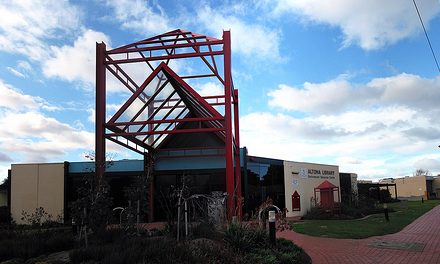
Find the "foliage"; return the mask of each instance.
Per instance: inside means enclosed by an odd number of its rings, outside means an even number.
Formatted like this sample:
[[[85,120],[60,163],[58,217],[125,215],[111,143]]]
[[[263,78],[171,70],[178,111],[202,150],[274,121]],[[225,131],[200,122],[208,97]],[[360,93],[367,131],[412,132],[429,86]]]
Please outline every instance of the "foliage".
[[[312,207],[302,219],[310,220],[315,219],[315,220],[348,219],[352,219],[361,218],[372,214],[383,213],[383,207],[375,199],[365,196],[360,196],[357,203],[346,204],[342,203],[338,204],[337,205],[335,210],[330,210],[323,208],[319,206]],[[385,197],[387,202],[395,202],[395,200],[390,198],[389,190],[380,190],[385,192],[383,192],[382,197]],[[393,208],[389,208],[389,212],[393,212]]]
[[[318,236],[340,238],[363,238],[388,234],[398,232],[413,221],[434,207],[440,204],[440,200],[429,200],[422,203],[419,201],[408,201],[404,207],[399,203],[394,203],[388,204],[388,209],[395,212],[389,214],[390,221],[386,222],[382,208],[381,213],[371,215],[362,219],[350,220],[307,220],[301,223],[292,223],[292,227],[296,232],[314,236]]]
[[[270,197],[266,197],[268,198],[257,208],[256,207],[256,212],[258,212],[258,214],[254,215],[254,220],[260,220],[263,222],[259,224],[265,224],[268,217],[269,209],[274,209],[278,208],[273,205],[273,201]],[[286,213],[288,212],[287,208],[283,208],[283,211],[275,210],[276,214],[276,230],[279,231],[290,229],[288,221],[286,219]],[[258,218],[261,216],[261,219]],[[261,211],[261,215],[259,215],[260,213]]]
[[[70,206],[71,208],[72,218],[75,223],[81,226],[86,226],[95,232],[99,232],[104,229],[105,229],[108,222],[112,215],[112,199],[110,195],[110,188],[106,179],[102,176],[95,175],[93,168],[88,168],[83,178],[82,185],[77,190],[78,197],[76,201],[72,202]],[[101,164],[94,164],[97,166],[107,168],[113,165],[112,156],[106,156],[106,160]],[[91,152],[85,155],[85,157],[93,161],[95,160],[95,154]]]
[[[124,190],[125,195],[129,202],[129,206],[125,209],[126,211],[127,220],[125,224],[125,230],[134,230],[136,217],[139,214],[140,219],[145,219],[148,214],[148,193],[153,173],[154,163],[154,155],[149,154],[146,161],[146,172],[141,174],[136,177],[134,183],[130,186]],[[138,210],[138,202],[139,204],[139,213]]]
[[[21,220],[25,222],[26,224],[34,226],[40,226],[45,222],[51,221],[52,219],[52,215],[47,213],[43,207],[38,207],[40,208],[36,208],[34,212],[30,214],[27,212],[23,210]]]
[[[269,242],[268,237],[265,231],[259,228],[250,228],[245,225],[237,223],[238,224],[232,224],[228,227],[224,233],[224,240],[234,251],[241,252],[249,252],[256,248],[263,248],[267,246]]]
[[[108,183],[104,178],[99,179],[90,174],[85,176],[83,183],[83,185],[78,188],[78,199],[71,204],[72,214],[75,223],[86,225],[91,228],[94,232],[98,232],[104,229],[112,215],[111,207],[112,205],[112,200],[109,193],[110,189]]]
[[[238,263],[234,254],[226,249],[215,246],[205,241],[202,243],[177,243],[173,240],[166,237],[147,238],[145,237],[124,237],[111,244],[94,244],[87,248],[74,249],[70,254],[71,263],[81,263],[91,261],[95,261],[101,263],[141,263],[148,260],[148,263],[219,263],[225,260],[229,260],[228,263]]]
[[[3,261],[14,258],[19,258],[26,259],[39,256],[39,255],[71,249],[73,246],[73,238],[71,233],[62,232],[57,230],[45,230],[42,232],[36,232],[33,230],[25,230],[20,232],[16,230],[0,230],[0,262]]]
[[[290,241],[278,238],[275,246],[271,246],[267,241],[267,235],[261,230],[256,230],[240,225],[235,225],[228,229],[230,233],[234,233],[235,238],[239,233],[247,238],[245,240],[253,245],[253,247],[246,247],[243,251],[243,244],[240,243],[240,250],[234,247],[235,244],[228,243],[226,238],[221,239],[224,233],[213,231],[219,233],[211,238],[198,238],[181,242],[176,242],[175,240],[165,236],[156,237],[134,236],[129,236],[124,233],[113,230],[106,236],[102,236],[100,239],[92,240],[89,247],[73,249],[70,253],[70,260],[74,263],[179,263],[229,263],[233,264],[248,263],[310,263],[307,255]],[[206,225],[202,228],[204,229],[210,225]]]
[[[217,232],[217,227],[211,222],[205,221],[203,221],[193,227],[191,231],[192,231],[192,237],[197,238],[207,238],[221,240],[221,234],[218,230]]]

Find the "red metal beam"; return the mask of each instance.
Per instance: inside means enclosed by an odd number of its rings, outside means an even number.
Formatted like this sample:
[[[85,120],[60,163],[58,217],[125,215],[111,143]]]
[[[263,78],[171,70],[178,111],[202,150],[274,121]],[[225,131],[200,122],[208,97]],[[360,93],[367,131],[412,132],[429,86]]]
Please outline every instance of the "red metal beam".
[[[167,131],[150,131],[130,132],[124,132],[108,133],[105,135],[114,137],[115,136],[135,136],[146,135],[167,134],[171,134],[190,133],[194,133],[213,132],[224,131],[224,129],[222,128],[199,128],[195,129],[179,129],[175,130],[175,129]]]
[[[103,178],[105,171],[106,154],[105,143],[105,129],[106,107],[106,76],[105,59],[106,47],[105,43],[96,43],[96,93],[95,126],[95,170],[97,178]]]
[[[230,31],[223,31],[224,49],[224,79],[225,83],[224,87],[225,95],[225,131],[226,137],[225,144],[226,176],[226,191],[228,195],[227,200],[227,216],[230,221],[235,214],[235,199],[234,184],[235,186],[234,177],[233,148],[232,135],[231,112],[231,96],[232,98],[231,89],[232,84],[231,81],[231,54]]]
[[[219,120],[223,120],[225,118],[219,117],[202,117],[200,118],[185,118],[179,119],[151,120],[143,121],[123,122],[107,123],[107,126],[134,125],[158,124],[166,123],[187,122],[209,121]]]
[[[235,177],[236,181],[237,203],[237,215],[239,220],[241,220],[242,216],[242,203],[241,176],[240,152],[239,127],[239,111],[238,90],[234,88],[234,101],[233,105],[234,111],[234,142],[235,164]]]
[[[161,63],[147,78],[137,91],[127,100],[124,104],[115,114],[110,120],[111,123],[115,122],[123,113],[139,96],[143,91],[147,85],[151,82],[162,69],[161,65],[162,66],[166,64],[162,63]]]
[[[138,153],[139,154],[143,155],[145,151],[141,151],[136,148],[133,147],[129,145],[128,144],[121,141],[116,138],[111,137],[107,137],[105,138],[115,143],[120,145],[133,151]]]
[[[169,49],[175,49],[192,47],[197,46],[219,45],[223,44],[223,41],[219,40],[218,41],[214,41],[196,42],[177,44],[173,44],[158,46],[153,46],[136,48],[132,48],[124,50],[116,51],[109,51],[108,54],[114,54],[127,53],[140,52],[151,51]],[[172,39],[172,43],[173,42],[180,41],[182,40],[178,38],[176,39]],[[164,45],[164,40],[161,40],[157,42]],[[149,44],[151,43],[150,41]]]
[[[189,109],[185,108],[179,112],[176,117],[176,118],[180,118],[186,110],[188,110]],[[152,144],[153,146],[162,138],[163,134],[162,134],[155,139]],[[172,125],[172,123],[171,123],[163,130],[168,131],[169,131],[169,129]],[[174,129],[177,129],[180,125],[182,123],[178,123],[177,126],[174,127]],[[163,141],[159,144],[158,149],[160,149],[160,145],[164,142]],[[155,129],[159,127],[159,124],[155,126]],[[170,111],[170,112],[174,110],[174,109]],[[148,137],[151,135],[146,136]],[[166,139],[165,137],[164,141]]]
[[[155,56],[148,57],[142,58],[132,58],[115,60],[111,61],[107,61],[106,64],[118,64],[131,63],[149,61],[153,61],[169,59],[187,58],[194,57],[199,57],[215,55],[223,55],[223,51],[213,51],[213,52],[185,53],[169,55]]]

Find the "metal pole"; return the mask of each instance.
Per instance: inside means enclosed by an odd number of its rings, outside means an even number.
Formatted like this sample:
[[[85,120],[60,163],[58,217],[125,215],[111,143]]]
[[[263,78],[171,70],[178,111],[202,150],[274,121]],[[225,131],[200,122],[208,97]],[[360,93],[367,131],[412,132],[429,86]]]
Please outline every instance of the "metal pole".
[[[188,213],[187,202],[185,199],[184,204],[184,214],[185,220],[184,218],[185,224],[185,235],[187,238],[188,234]]]
[[[137,225],[137,232],[139,232],[139,228],[140,216],[140,200],[137,200],[137,219],[136,217]]]
[[[177,222],[177,241],[179,241],[180,235],[180,217],[181,201],[181,197],[179,197],[178,204]]]

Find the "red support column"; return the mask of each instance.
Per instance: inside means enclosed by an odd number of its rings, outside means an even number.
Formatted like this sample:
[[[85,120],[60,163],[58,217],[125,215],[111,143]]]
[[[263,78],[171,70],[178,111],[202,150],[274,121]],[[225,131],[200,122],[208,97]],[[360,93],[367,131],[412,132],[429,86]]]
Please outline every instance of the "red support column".
[[[241,171],[240,156],[239,123],[239,109],[238,90],[234,88],[234,105],[233,103],[234,109],[234,133],[235,143],[236,145],[234,149],[235,149],[235,173],[236,183],[237,203],[237,211],[238,219],[241,220],[242,214],[242,203],[241,176]]]
[[[228,195],[227,200],[227,214],[228,220],[231,220],[234,215],[235,205],[234,201],[235,197],[234,188],[234,180],[233,147],[232,129],[231,116],[231,106],[232,102],[231,98],[232,94],[231,57],[230,31],[224,31],[223,34],[224,48],[223,46],[224,54],[224,60],[225,102],[225,132],[226,136],[225,147],[226,173],[226,191]]]
[[[103,42],[101,43],[96,43],[96,92],[95,131],[95,167],[96,175],[99,179],[104,175],[106,162],[105,157],[105,127],[106,105],[106,75],[105,60],[106,46]]]
[[[154,220],[154,197],[155,193],[154,184],[154,162],[153,157],[151,153],[145,153],[144,156],[144,169],[145,177],[149,177],[148,182],[149,180],[148,199],[148,222],[153,222]]]

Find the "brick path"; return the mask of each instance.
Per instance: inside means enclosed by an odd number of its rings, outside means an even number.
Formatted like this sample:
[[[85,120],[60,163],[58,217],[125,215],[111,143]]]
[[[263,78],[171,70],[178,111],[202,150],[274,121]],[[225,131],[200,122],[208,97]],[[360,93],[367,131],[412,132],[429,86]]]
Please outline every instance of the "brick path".
[[[431,264],[440,263],[440,206],[438,206],[417,219],[398,233],[362,239],[341,239],[314,237],[296,233],[292,231],[287,231],[279,232],[277,236],[292,240],[296,244],[304,249],[311,258],[314,264],[337,263],[354,263],[358,264],[369,263],[386,263]],[[424,250],[420,252],[407,250],[378,248],[368,246],[368,244],[378,241],[390,241],[412,243],[421,243],[425,244]]]

